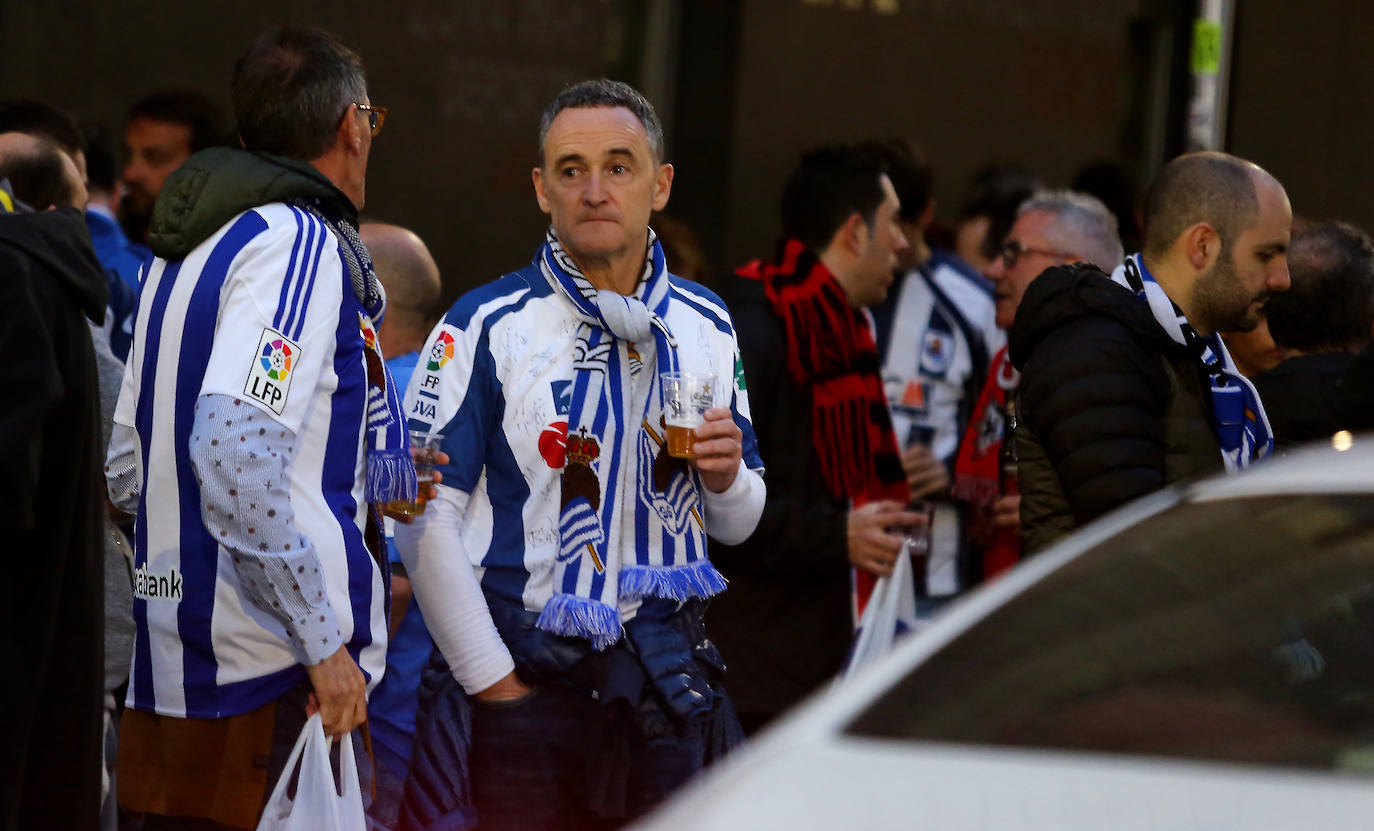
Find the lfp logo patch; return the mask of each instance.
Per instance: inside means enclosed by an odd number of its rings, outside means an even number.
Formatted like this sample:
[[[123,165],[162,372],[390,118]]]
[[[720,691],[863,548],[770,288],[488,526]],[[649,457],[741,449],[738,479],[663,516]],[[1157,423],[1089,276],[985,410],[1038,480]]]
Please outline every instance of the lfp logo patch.
[[[245,396],[263,404],[279,416],[284,412],[294,368],[298,367],[301,359],[301,347],[272,328],[264,328],[255,352],[244,391]]]
[[[453,336],[446,331],[441,333],[431,346],[427,367],[427,371],[437,371],[449,361],[453,359],[455,352]]]
[[[294,353],[289,342],[282,338],[276,338],[263,346],[259,361],[270,380],[285,381],[290,374]]]

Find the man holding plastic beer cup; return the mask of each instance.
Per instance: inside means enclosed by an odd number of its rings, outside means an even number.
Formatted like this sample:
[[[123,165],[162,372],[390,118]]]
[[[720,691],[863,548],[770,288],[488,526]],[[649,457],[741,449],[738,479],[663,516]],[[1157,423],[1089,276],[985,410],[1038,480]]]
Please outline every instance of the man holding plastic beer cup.
[[[561,92],[543,115],[533,182],[539,207],[551,217],[546,239],[529,265],[459,299],[432,335],[405,397],[410,428],[437,434],[448,457],[438,497],[396,538],[425,618],[458,683],[447,694],[472,697],[471,791],[484,829],[595,827],[645,810],[739,740],[739,727],[723,685],[724,663],[705,633],[706,599],[725,590],[725,582],[707,557],[707,537],[737,543],[754,531],[765,495],[733,325],[725,305],[709,290],[669,274],[648,215],[668,202],[674,168],[665,162],[661,127],[648,101],[627,85],[603,80],[579,83]],[[421,779],[451,763],[417,751]]]

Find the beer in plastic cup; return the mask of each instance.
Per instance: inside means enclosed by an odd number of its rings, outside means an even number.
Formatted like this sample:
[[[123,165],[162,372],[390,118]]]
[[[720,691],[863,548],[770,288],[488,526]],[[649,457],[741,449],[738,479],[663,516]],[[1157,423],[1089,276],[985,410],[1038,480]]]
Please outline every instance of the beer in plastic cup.
[[[671,456],[686,459],[696,458],[692,448],[695,439],[694,428],[705,422],[705,412],[715,406],[718,384],[715,374],[680,371],[661,373],[664,418],[668,451]]]
[[[440,438],[421,431],[410,431],[409,436],[417,477],[417,492],[415,500],[396,500],[386,503],[383,508],[384,512],[397,516],[412,518],[424,514],[430,486],[433,482],[435,466],[435,459],[440,447]]]

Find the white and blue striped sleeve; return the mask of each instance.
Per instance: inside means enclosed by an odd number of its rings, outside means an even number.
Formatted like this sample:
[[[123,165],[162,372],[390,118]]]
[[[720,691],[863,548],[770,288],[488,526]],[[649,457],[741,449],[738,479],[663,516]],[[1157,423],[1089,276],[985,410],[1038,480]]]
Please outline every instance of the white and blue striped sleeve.
[[[232,395],[259,409],[294,433],[300,430],[311,403],[314,389],[334,359],[343,267],[335,237],[318,218],[298,209],[276,205],[258,211],[268,219],[270,229],[237,253],[220,295],[220,305],[211,352],[199,394]]]

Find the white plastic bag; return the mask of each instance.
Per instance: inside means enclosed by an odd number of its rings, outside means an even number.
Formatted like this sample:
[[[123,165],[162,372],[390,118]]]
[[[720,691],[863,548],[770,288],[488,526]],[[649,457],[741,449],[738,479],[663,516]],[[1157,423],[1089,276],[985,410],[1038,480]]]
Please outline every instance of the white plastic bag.
[[[847,664],[840,677],[841,681],[854,675],[864,667],[888,653],[898,637],[918,629],[915,605],[915,587],[912,562],[908,542],[904,542],[892,574],[877,580],[859,623],[859,628]]]
[[[308,719],[286,762],[282,773],[266,805],[257,831],[365,831],[366,826],[352,736],[345,736],[340,741],[340,774],[342,793],[336,790],[329,757],[329,741],[325,738],[320,715],[316,713]],[[289,798],[287,787],[299,759],[300,770],[295,799]]]

